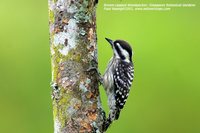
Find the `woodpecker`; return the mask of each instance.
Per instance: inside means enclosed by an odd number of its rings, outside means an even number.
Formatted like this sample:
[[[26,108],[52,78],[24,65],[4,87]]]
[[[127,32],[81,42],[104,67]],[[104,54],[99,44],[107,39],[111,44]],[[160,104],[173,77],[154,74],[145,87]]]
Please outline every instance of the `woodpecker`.
[[[108,64],[107,68],[103,76],[103,86],[106,92],[108,98],[108,102],[109,108],[110,109],[108,117],[105,122],[104,125],[104,130],[106,130],[113,121],[118,119],[120,114],[120,112],[123,108],[127,100],[130,90],[131,86],[134,76],[134,68],[132,60],[132,49],[130,45],[126,41],[122,40],[118,40],[112,41],[111,39],[105,38],[108,41],[112,48],[113,52],[113,56],[110,60]]]

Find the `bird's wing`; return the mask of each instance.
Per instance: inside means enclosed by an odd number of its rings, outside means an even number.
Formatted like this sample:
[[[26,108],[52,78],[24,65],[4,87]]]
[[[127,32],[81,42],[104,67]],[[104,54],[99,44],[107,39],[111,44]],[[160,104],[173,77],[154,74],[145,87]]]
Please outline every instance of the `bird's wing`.
[[[122,62],[124,63],[120,62],[122,63],[118,63],[115,70],[114,71],[114,75],[115,89],[116,106],[120,107],[120,109],[122,109],[124,105],[125,104],[129,94],[130,89],[134,76],[134,70],[133,65],[132,63]]]

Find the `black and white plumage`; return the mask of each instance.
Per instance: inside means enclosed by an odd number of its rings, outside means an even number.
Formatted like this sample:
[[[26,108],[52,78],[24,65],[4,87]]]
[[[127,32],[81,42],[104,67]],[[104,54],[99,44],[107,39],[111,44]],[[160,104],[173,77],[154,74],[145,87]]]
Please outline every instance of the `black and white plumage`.
[[[107,129],[112,122],[113,121],[118,119],[120,114],[121,109],[123,108],[125,104],[129,94],[134,75],[134,69],[132,59],[132,49],[131,47],[126,41],[120,40],[113,41],[107,38],[105,39],[111,44],[113,51],[114,54],[110,61],[108,65],[105,73],[103,76],[103,85],[106,91],[108,97],[108,101],[109,107],[110,108],[109,115],[105,124],[105,129]]]
[[[130,89],[133,79],[133,68],[132,63],[122,62],[124,61],[119,61],[119,62],[116,67],[116,70],[115,68],[113,75],[114,73],[113,77],[114,75],[114,80],[115,96],[117,101],[116,102],[116,106],[118,106],[121,110],[124,106],[124,104],[125,104],[129,94]]]

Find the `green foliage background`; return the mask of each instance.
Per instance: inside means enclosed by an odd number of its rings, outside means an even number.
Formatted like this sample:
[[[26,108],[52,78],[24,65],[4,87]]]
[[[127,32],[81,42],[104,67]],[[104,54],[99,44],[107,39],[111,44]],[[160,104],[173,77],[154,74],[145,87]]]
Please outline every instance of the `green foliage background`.
[[[182,0],[169,1],[155,0],[100,0],[97,11],[98,33],[99,69],[103,73],[107,63],[112,54],[110,47],[103,37],[114,39],[124,39],[131,43],[134,50],[135,78],[130,96],[124,109],[121,114],[120,120],[113,124],[107,133],[199,133],[200,131],[200,35],[200,11],[199,2],[195,0],[186,1]],[[53,133],[53,122],[49,83],[51,79],[49,42],[48,21],[48,5],[47,0],[15,0],[5,1],[1,0],[0,3],[0,133]],[[103,10],[103,3],[182,3],[186,2],[198,4],[196,8],[177,8],[169,12],[147,11],[139,11],[135,12],[125,11],[112,11],[108,12]],[[102,99],[104,104],[104,108],[107,110],[105,93],[101,88]]]

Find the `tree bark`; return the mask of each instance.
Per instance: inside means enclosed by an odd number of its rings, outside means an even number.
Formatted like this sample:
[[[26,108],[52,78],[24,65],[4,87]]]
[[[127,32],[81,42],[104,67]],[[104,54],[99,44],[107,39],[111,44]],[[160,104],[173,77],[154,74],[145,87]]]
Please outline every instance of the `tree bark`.
[[[52,68],[52,92],[53,106],[54,128],[54,133],[91,133],[89,132],[99,133],[103,132],[102,126],[105,119],[105,114],[102,108],[99,94],[98,83],[98,76],[97,72],[92,70],[88,71],[87,70],[92,67],[98,68],[97,59],[97,47],[96,24],[96,0],[49,0],[49,15],[50,37],[50,45]]]

